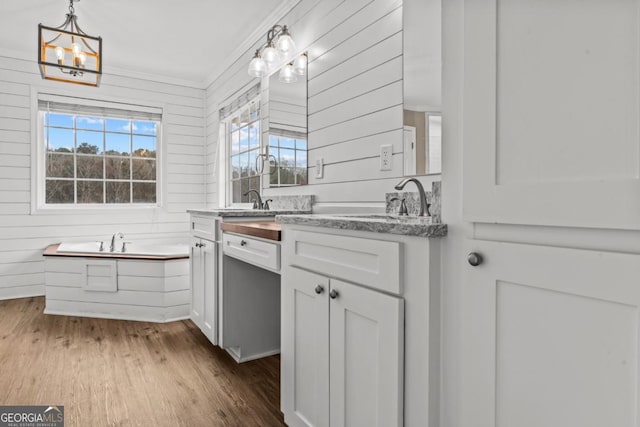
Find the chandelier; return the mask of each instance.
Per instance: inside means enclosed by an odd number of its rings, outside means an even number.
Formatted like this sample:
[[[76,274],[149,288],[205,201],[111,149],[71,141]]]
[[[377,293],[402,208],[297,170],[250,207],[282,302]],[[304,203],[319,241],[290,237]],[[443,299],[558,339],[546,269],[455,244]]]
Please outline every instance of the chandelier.
[[[248,71],[249,75],[261,78],[267,76],[279,65],[285,60],[289,60],[295,49],[295,44],[286,25],[275,24],[267,33],[267,40],[260,48],[256,50],[254,57],[249,64]],[[306,54],[302,54],[291,62],[287,64],[281,69],[280,76],[280,80],[286,82],[293,82],[297,80],[296,75],[304,75],[306,69],[307,59]]]
[[[74,8],[74,0],[69,0],[69,11],[63,24],[58,27],[48,27],[39,23],[38,30],[38,38],[39,42],[38,61],[41,75],[43,79],[93,86],[99,86],[102,70],[102,38],[88,35],[78,26]]]

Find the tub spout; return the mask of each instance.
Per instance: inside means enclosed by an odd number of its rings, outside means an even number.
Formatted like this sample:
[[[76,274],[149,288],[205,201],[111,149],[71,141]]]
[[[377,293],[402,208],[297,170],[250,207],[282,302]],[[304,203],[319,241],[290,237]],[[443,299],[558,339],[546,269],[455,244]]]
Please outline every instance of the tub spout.
[[[116,232],[112,237],[110,245],[110,252],[114,252],[115,250],[115,241],[116,237],[119,237],[121,239],[125,238],[124,237],[124,234],[120,232]]]

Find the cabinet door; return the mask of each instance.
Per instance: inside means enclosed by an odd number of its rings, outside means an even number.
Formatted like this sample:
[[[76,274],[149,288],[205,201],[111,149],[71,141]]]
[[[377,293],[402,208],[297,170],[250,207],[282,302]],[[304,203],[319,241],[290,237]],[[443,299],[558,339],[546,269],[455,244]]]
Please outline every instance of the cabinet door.
[[[568,427],[636,426],[639,388],[638,364],[640,285],[640,256],[634,255],[490,242],[472,242],[472,249],[482,254],[485,262],[477,267],[466,266],[462,359],[462,426],[484,427],[505,426],[532,427]]]
[[[201,329],[203,329],[203,323],[205,306],[204,291],[204,275],[202,253],[200,246],[201,240],[198,238],[191,238],[190,258],[191,298],[191,320]]]
[[[286,423],[292,427],[329,427],[329,315],[328,298],[329,282],[326,277],[288,266],[284,270],[281,283],[282,313],[281,323],[282,331],[281,354],[281,403]]]
[[[463,150],[464,216],[467,221],[628,229],[640,229],[640,18],[638,1],[626,0],[607,1],[465,0],[464,33],[464,145]]]
[[[330,322],[330,427],[365,427],[374,426],[399,427],[403,425],[403,378],[404,312],[403,300],[375,291],[332,279],[331,283]]]
[[[218,301],[217,282],[217,244],[211,241],[202,239],[201,242],[202,282],[203,286],[203,305],[204,309],[201,329],[213,344],[218,345],[217,322],[217,305]]]

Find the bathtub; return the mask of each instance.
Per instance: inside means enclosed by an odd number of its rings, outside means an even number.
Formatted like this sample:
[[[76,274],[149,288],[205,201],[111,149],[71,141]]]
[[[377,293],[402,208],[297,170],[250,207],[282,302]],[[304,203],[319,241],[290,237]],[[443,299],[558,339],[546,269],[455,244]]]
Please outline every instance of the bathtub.
[[[50,314],[158,322],[167,322],[189,318],[191,297],[189,253],[189,246],[172,244],[164,245],[141,243],[127,244],[126,251],[121,252],[122,242],[116,245],[118,251],[108,252],[109,241],[104,243],[105,251],[100,251],[100,242],[54,244],[46,248],[43,254],[45,258],[45,313]]]

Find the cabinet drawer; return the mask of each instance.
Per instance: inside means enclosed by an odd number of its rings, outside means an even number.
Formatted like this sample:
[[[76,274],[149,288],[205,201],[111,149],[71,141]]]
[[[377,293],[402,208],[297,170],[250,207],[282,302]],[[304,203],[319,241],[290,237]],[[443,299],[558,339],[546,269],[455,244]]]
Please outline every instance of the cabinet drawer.
[[[276,243],[271,243],[246,236],[229,233],[223,233],[223,250],[224,254],[247,262],[259,266],[278,271],[280,270],[280,245]]]
[[[294,230],[286,234],[286,252],[284,256],[288,264],[301,267],[340,279],[396,294],[401,294],[401,244],[397,242]]]
[[[194,236],[202,237],[214,241],[216,240],[216,218],[204,216],[191,215],[191,231]]]

